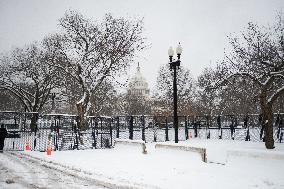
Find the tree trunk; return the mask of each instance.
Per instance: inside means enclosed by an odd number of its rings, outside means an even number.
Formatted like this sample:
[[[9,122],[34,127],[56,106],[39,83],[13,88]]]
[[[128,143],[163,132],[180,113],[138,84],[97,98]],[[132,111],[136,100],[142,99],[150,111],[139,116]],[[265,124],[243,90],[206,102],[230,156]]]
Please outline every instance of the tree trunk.
[[[275,148],[274,144],[273,131],[273,116],[272,105],[267,102],[267,98],[266,91],[262,91],[260,96],[260,100],[261,108],[263,115],[263,123],[262,123],[264,127],[264,133],[265,145],[267,149],[273,149]]]
[[[273,149],[275,148],[274,144],[273,131],[273,114],[271,105],[268,105],[266,109],[265,117],[266,117],[265,119],[267,120],[265,124],[265,145],[267,149]]]
[[[38,117],[38,113],[33,113],[31,119],[31,121],[30,128],[32,132],[36,132],[38,128],[37,125]]]
[[[78,123],[78,128],[81,130],[86,130],[88,127],[86,117],[87,109],[89,102],[89,98],[90,96],[88,92],[87,91],[84,95],[84,96],[79,102],[78,101],[76,105],[78,113],[79,119],[77,125]]]
[[[37,132],[38,128],[37,121],[38,123],[38,112],[39,112],[38,105],[38,98],[35,98],[34,104],[32,108],[32,112],[37,112],[37,113],[32,113],[30,128],[32,132]],[[36,96],[38,96],[37,93]]]

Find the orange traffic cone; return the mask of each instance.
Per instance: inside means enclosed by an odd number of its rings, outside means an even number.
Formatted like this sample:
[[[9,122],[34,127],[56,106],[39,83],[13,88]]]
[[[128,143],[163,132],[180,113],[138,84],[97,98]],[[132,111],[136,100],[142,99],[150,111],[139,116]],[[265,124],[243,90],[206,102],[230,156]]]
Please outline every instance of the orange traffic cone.
[[[27,141],[25,149],[26,151],[30,151],[30,147],[28,142]]]
[[[51,143],[49,139],[48,144],[47,151],[47,155],[51,155],[51,150],[52,152],[51,147],[50,143]]]
[[[50,146],[49,148],[48,146],[47,151],[47,155],[51,155],[51,151],[52,151]]]

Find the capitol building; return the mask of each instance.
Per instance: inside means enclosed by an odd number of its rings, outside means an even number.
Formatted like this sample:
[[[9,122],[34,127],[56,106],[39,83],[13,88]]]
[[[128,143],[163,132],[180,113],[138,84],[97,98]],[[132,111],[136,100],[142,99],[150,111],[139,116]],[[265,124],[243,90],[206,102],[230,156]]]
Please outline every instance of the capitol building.
[[[129,95],[132,95],[138,97],[142,97],[149,98],[149,94],[150,92],[147,81],[146,80],[142,75],[140,69],[139,63],[138,62],[137,70],[135,74],[130,80],[127,92],[128,92]]]

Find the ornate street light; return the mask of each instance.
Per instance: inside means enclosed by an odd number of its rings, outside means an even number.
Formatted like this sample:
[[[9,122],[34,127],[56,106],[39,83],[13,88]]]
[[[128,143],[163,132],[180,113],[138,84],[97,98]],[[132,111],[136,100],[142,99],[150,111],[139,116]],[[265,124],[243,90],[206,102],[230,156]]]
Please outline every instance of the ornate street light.
[[[177,106],[177,78],[176,71],[177,73],[177,68],[179,68],[180,64],[180,57],[182,52],[182,48],[180,44],[181,43],[179,43],[176,49],[177,56],[178,60],[174,61],[173,59],[174,51],[172,47],[169,48],[168,52],[170,63],[170,69],[174,71],[173,85],[173,89],[174,111],[174,120],[175,138],[175,143],[178,143],[178,123]]]

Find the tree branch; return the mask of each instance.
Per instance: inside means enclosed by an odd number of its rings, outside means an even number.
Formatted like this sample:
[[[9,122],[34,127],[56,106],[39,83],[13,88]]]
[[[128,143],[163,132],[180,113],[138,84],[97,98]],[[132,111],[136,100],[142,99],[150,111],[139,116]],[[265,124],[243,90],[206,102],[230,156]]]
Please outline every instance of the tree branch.
[[[212,87],[209,88],[214,89],[216,89],[228,82],[229,82],[230,79],[236,77],[243,77],[243,76],[248,78],[260,87],[263,87],[263,84],[255,77],[248,73],[240,72],[242,73],[236,73],[229,76],[223,80],[221,82],[216,84]]]
[[[277,98],[283,95],[284,95],[284,86],[281,87],[283,88],[278,89],[268,100],[268,104],[273,104],[273,102],[277,100]]]

